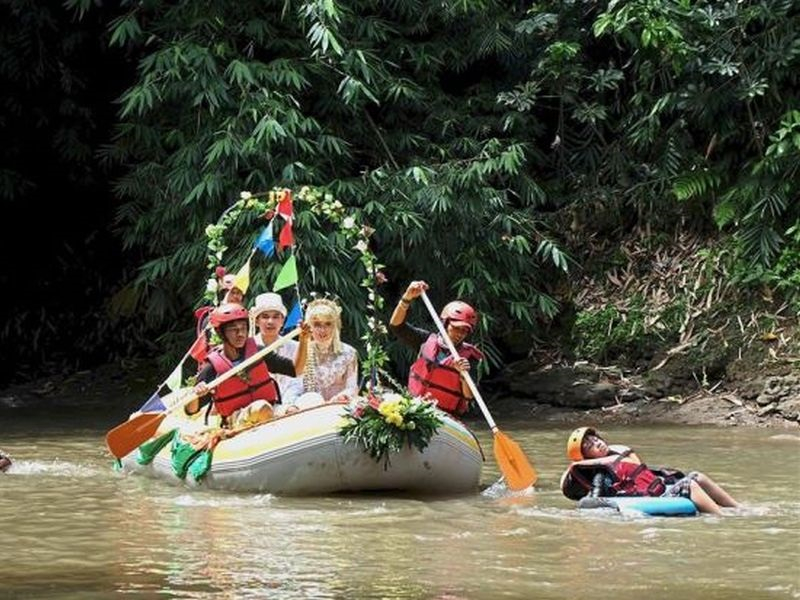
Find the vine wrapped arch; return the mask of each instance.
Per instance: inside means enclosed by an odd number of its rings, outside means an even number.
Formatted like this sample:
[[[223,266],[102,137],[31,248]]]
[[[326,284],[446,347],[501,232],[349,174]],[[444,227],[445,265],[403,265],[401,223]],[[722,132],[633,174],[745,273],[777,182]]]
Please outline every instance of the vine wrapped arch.
[[[362,326],[357,330],[362,348],[361,365],[364,376],[369,378],[371,388],[378,383],[378,373],[395,384],[385,369],[388,358],[384,345],[387,329],[380,315],[386,303],[377,289],[386,279],[379,261],[370,244],[374,229],[364,222],[362,210],[355,208],[347,208],[328,191],[320,187],[304,186],[295,192],[286,188],[276,188],[261,192],[242,191],[238,200],[224,211],[217,222],[206,227],[206,265],[209,275],[203,298],[204,303],[217,303],[218,268],[227,262],[238,281],[247,280],[247,286],[260,292],[271,291],[279,292],[293,285],[294,301],[301,313],[306,303],[318,295],[339,297],[347,323]],[[340,277],[327,277],[329,272],[319,264],[319,254],[331,250],[326,257],[338,265],[358,263],[363,271],[357,282],[362,302],[350,303],[338,289],[325,289],[336,283],[347,283]],[[363,314],[353,313],[363,306]],[[315,246],[315,241],[325,242]]]

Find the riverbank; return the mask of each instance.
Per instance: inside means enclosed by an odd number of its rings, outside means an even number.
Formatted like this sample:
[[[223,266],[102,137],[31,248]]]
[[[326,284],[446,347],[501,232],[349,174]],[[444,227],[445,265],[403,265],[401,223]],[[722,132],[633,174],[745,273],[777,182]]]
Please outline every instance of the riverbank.
[[[652,357],[649,368],[592,364],[587,362],[543,361],[546,352],[507,366],[498,377],[483,382],[482,387],[493,412],[538,422],[576,422],[628,424],[646,423],[767,427],[800,429],[800,354],[798,348],[796,323],[782,326],[777,336],[729,349],[714,356],[663,350]]]
[[[480,383],[484,397],[495,419],[528,420],[532,423],[644,424],[648,423],[762,427],[800,429],[800,380],[796,360],[791,357],[780,357],[769,361],[738,361],[730,366],[730,376],[706,387],[694,382],[690,375],[680,375],[677,362],[670,371],[650,371],[634,374],[615,366],[604,366],[587,363],[541,365],[530,359],[513,363],[495,377]],[[155,383],[161,380],[163,372],[154,361],[130,360],[62,376],[53,376],[0,390],[0,411],[8,413],[58,410],[62,411],[102,409],[122,415],[135,410],[153,392]],[[469,418],[481,419],[476,406]]]

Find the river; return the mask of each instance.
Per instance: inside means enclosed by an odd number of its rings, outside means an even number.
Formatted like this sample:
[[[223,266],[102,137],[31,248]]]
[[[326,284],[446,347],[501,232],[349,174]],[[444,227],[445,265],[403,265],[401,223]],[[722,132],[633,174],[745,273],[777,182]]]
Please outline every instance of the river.
[[[487,456],[482,475],[483,491],[454,498],[414,498],[364,494],[308,498],[289,498],[192,490],[114,472],[102,438],[120,414],[20,417],[3,412],[0,446],[16,460],[10,471],[0,476],[0,599],[210,598],[348,598],[459,599],[504,598],[652,600],[657,599],[735,599],[800,598],[800,435],[764,429],[659,426],[604,428],[610,440],[631,445],[649,462],[705,471],[744,504],[721,518],[637,518],[604,511],[579,511],[558,491],[558,479],[566,464],[564,444],[571,427],[532,428],[520,422],[501,423],[501,429],[519,443],[535,464],[540,477],[535,491],[514,496],[495,483],[499,476],[491,454],[492,439],[483,421],[473,423]]]

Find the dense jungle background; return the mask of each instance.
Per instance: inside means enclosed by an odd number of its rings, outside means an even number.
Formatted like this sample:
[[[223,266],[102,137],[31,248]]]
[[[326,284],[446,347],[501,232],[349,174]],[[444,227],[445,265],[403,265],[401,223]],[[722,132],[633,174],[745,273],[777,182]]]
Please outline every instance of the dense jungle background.
[[[5,407],[40,398],[46,403],[68,387],[91,396],[86,380],[122,385],[121,372],[134,372],[150,391],[194,340],[194,316],[213,268],[205,229],[246,192],[309,188],[371,228],[370,245],[388,281],[378,288],[384,321],[410,279],[427,279],[437,306],[454,297],[466,298],[483,313],[477,342],[489,353],[484,383],[489,394],[565,406],[617,409],[628,401],[655,399],[677,409],[686,395],[727,391],[726,408],[760,417],[800,418],[800,350],[795,333],[800,297],[800,3],[785,0],[713,2],[674,0],[498,2],[490,0],[429,2],[411,0],[138,2],[4,0],[0,25],[0,184],[8,249],[0,277],[6,307],[0,337],[0,385]],[[348,239],[324,214],[296,202],[300,293],[336,292],[346,309],[345,337],[358,347],[368,327],[364,272]],[[245,262],[257,228],[245,218],[225,231],[223,263],[230,269]],[[255,264],[250,298],[269,287],[276,265]],[[402,372],[411,357],[387,339],[395,374]],[[427,325],[425,312],[412,312],[411,320]]]

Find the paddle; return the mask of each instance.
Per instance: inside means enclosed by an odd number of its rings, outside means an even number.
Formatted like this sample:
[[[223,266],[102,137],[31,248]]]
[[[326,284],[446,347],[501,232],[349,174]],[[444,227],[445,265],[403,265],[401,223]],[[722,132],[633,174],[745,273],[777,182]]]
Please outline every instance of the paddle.
[[[162,402],[166,407],[165,411],[158,413],[143,413],[117,426],[108,432],[106,436],[106,443],[113,456],[120,458],[124,457],[153,436],[157,431],[159,426],[166,416],[197,398],[191,389],[185,389],[176,391],[162,398]],[[297,328],[251,356],[239,364],[224,373],[207,384],[208,389],[213,389],[223,382],[256,363],[266,355],[279,347],[287,341],[298,336],[301,330]]]
[[[522,490],[534,484],[538,477],[535,470],[522,450],[516,442],[500,431],[493,419],[469,373],[465,371],[461,373],[468,385],[474,397],[494,435],[494,455],[509,489],[516,490]],[[424,290],[421,296],[432,318],[436,324],[442,338],[446,343],[454,359],[458,359],[460,357],[441,320]]]

